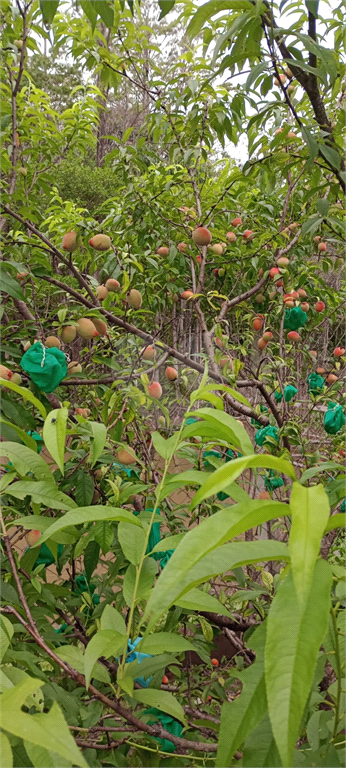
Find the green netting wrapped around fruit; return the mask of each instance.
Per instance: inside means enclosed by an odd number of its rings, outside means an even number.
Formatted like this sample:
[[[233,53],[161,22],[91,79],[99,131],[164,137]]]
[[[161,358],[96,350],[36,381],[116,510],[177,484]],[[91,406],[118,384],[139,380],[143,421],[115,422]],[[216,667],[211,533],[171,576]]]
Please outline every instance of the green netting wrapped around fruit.
[[[298,389],[292,385],[287,385],[284,390],[284,398],[285,402],[289,402],[297,395],[298,391]]]
[[[286,309],[285,313],[284,324],[284,329],[291,330],[297,330],[301,327],[304,326],[307,321],[308,317],[306,313],[299,306],[291,309]]]
[[[41,391],[49,393],[53,391],[67,375],[67,363],[65,354],[60,350],[55,347],[50,348],[46,348],[41,342],[37,342],[27,350],[21,359],[20,364],[23,370],[27,372],[32,381],[38,386]]]
[[[272,441],[278,442],[279,439],[278,434],[278,427],[268,425],[268,426],[262,428],[257,431],[255,437],[255,441],[257,445],[267,447],[273,445]]]
[[[308,392],[314,395],[318,395],[322,393],[325,385],[325,381],[323,377],[317,373],[313,372],[308,376],[307,381]]]
[[[277,403],[280,403],[282,400],[283,395],[282,394],[281,389],[280,391],[279,389],[275,391],[274,396],[275,399]]]
[[[55,560],[54,556],[50,549],[45,542],[41,545],[38,556],[34,564],[33,569],[42,564],[46,567],[54,564]],[[63,545],[58,543],[57,550],[57,557],[60,558],[63,552]]]
[[[342,406],[334,402],[330,401],[328,404],[328,409],[325,414],[324,421],[324,427],[325,431],[329,434],[337,434],[343,427],[345,423],[345,417],[344,412]]]
[[[272,470],[269,470],[268,474],[265,478],[264,483],[267,490],[271,491],[283,486],[283,479]]]
[[[163,728],[173,735],[179,737],[183,730],[183,725],[174,718],[153,707],[152,708],[145,710],[143,714],[148,715],[154,715],[155,719],[148,720],[148,724],[154,725],[159,720]],[[157,737],[152,737],[160,744],[163,751],[166,752],[171,753],[176,750],[176,746],[171,741]]]

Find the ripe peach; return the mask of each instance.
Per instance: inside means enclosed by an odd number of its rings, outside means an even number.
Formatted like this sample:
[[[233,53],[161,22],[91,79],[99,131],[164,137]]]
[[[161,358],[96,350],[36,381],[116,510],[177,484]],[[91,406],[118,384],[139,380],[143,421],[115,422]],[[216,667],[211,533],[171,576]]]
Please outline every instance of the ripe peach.
[[[114,292],[118,291],[120,287],[120,284],[117,279],[110,278],[106,281],[105,286],[109,292]]]
[[[242,225],[242,219],[240,217],[236,217],[231,223],[232,223],[232,226],[236,227]]]
[[[23,280],[28,276],[28,272],[19,272],[21,273],[17,273],[17,276],[16,274],[18,280]]]
[[[160,399],[162,395],[162,388],[159,382],[153,382],[152,384],[148,385],[148,392],[150,396],[154,399]]]
[[[287,136],[286,138],[290,139],[294,139],[297,138],[296,134],[292,131],[288,131]]]
[[[301,288],[299,288],[297,292],[300,298],[307,298],[307,294],[305,290]]]
[[[48,336],[45,341],[45,345],[47,348],[51,348],[55,347],[59,349],[61,345],[61,343],[59,339],[57,337],[53,336]]]
[[[155,348],[151,345],[150,345],[145,348],[144,349],[142,355],[142,359],[148,361],[153,361],[155,358]]]
[[[220,666],[219,665],[219,660],[216,658],[212,658],[211,661],[212,665],[216,667]]]
[[[192,238],[195,244],[201,246],[209,245],[212,239],[212,236],[210,232],[207,228],[203,227],[197,227],[192,234]]]
[[[335,383],[338,379],[338,377],[334,374],[330,373],[330,375],[329,373],[326,379],[326,383],[328,384],[332,384]]]
[[[162,684],[166,684],[165,685],[169,683],[169,680],[167,676],[165,674],[162,679]]]
[[[253,321],[252,325],[254,330],[257,331],[261,330],[263,326],[263,322],[260,318],[256,317]]]
[[[177,249],[181,252],[186,252],[187,247],[188,247],[186,243],[180,243],[177,245]]]
[[[258,499],[265,500],[270,499],[270,494],[266,491],[261,491],[258,495]]]
[[[237,238],[236,239],[236,234],[233,232],[231,231],[226,234],[227,241],[228,240],[230,242],[235,242]]]
[[[301,309],[305,312],[307,312],[309,310],[309,306],[310,306],[308,302],[302,302],[300,306],[301,306]]]
[[[196,261],[200,264],[202,263],[202,258],[200,254],[199,253],[196,257]]]
[[[338,358],[344,355],[345,353],[345,348],[337,347],[334,350],[334,356]]]
[[[268,340],[267,342],[262,336],[258,341],[257,344],[258,348],[260,351],[266,348],[268,344]]]
[[[96,290],[96,294],[98,299],[102,301],[103,300],[107,298],[108,294],[108,290],[106,286],[104,285],[99,285]]]
[[[293,93],[295,90],[295,86],[293,84],[289,84],[287,88],[287,92],[289,93]]]
[[[89,245],[96,250],[101,252],[106,251],[110,248],[111,244],[111,240],[109,236],[102,234],[98,234],[94,236],[89,240]]]
[[[283,268],[288,266],[289,264],[290,263],[288,258],[284,256],[281,256],[277,261],[277,266]]]
[[[313,350],[309,350],[309,352],[310,356],[316,359],[317,357],[317,351]]]
[[[25,535],[26,540],[29,546],[33,546],[37,543],[41,536],[41,532],[39,530],[33,529],[35,530],[29,530]]]
[[[281,128],[280,126],[279,128],[275,130],[274,135],[276,135],[280,134],[283,130],[282,126]]]
[[[169,254],[169,248],[164,246],[162,246],[157,249],[157,254],[161,256],[168,256]]]
[[[126,449],[122,448],[118,450],[116,454],[116,458],[118,462],[124,465],[129,465],[135,463],[137,460],[135,455],[131,449]]]
[[[165,372],[166,377],[168,381],[173,381],[177,379],[178,377],[178,372],[175,368],[171,366],[167,366]]]
[[[94,338],[99,335],[95,325],[89,318],[82,318],[78,320],[76,327],[78,335],[84,339],[90,339]]]
[[[79,361],[71,361],[68,365],[68,374],[82,373],[82,367],[80,363],[77,362]]]
[[[231,359],[227,357],[224,357],[220,359],[219,364],[221,368],[232,368],[232,361]]]
[[[280,280],[276,281],[276,285],[277,289],[278,287],[282,287],[283,285],[284,284],[282,279],[278,279]]]
[[[319,243],[321,240],[321,236],[316,235],[313,239],[313,240],[315,243]]]
[[[289,223],[288,227],[290,231],[294,231],[298,229],[299,228],[299,224],[298,222],[294,222],[290,224]]]
[[[320,300],[315,303],[315,309],[317,312],[321,312],[324,311],[325,307],[325,303],[322,301]]]
[[[63,343],[69,343],[73,341],[76,337],[77,331],[75,326],[73,325],[68,325],[63,327],[62,327],[60,331],[60,336]]]
[[[253,231],[251,230],[245,230],[243,234],[243,238],[247,241],[252,240],[253,238]]]
[[[8,381],[10,381],[13,375],[12,371],[5,366],[4,365],[0,365],[0,377]]]
[[[275,267],[274,267],[269,270],[269,275],[273,280],[275,276],[280,274],[280,272],[279,268]]]
[[[224,345],[223,340],[216,336],[214,340],[216,345],[219,349],[223,349],[224,347]]]
[[[193,295],[193,291],[189,290],[186,290],[181,294],[181,298],[184,300],[190,299],[194,294]]]
[[[325,252],[327,248],[327,246],[325,242],[320,242],[318,245],[318,251],[321,252]]]
[[[90,414],[90,409],[86,408],[77,407],[75,410],[76,415],[79,415],[85,418],[87,418]]]
[[[286,299],[284,302],[286,308],[293,308],[294,306],[294,300],[292,299]]]
[[[325,373],[325,369],[322,367],[318,367],[317,366],[316,371],[319,375],[323,375]]]
[[[274,83],[276,86],[280,86],[280,81],[282,85],[283,84],[286,82],[286,75],[282,74],[279,75],[279,80],[278,78],[274,78]]]
[[[274,290],[270,292],[269,297],[272,301],[275,298],[276,294],[276,289],[274,289]]]
[[[81,239],[75,231],[71,231],[66,233],[63,237],[62,244],[62,248],[70,253],[74,252],[78,248],[81,243]]]
[[[299,300],[299,293],[296,291],[292,291],[291,294],[292,297],[297,300],[298,298]]]
[[[269,341],[273,338],[273,333],[269,331],[265,331],[263,334],[262,338],[266,341],[268,342]]]
[[[300,339],[300,335],[295,331],[290,331],[287,335],[287,339],[288,339],[293,342],[298,342]]]
[[[129,306],[137,310],[142,306],[142,297],[141,293],[137,290],[135,289],[131,289],[128,294],[127,297],[127,302]]]
[[[108,333],[108,329],[106,323],[101,319],[94,317],[93,318],[93,322],[99,335],[102,336],[106,336]]]

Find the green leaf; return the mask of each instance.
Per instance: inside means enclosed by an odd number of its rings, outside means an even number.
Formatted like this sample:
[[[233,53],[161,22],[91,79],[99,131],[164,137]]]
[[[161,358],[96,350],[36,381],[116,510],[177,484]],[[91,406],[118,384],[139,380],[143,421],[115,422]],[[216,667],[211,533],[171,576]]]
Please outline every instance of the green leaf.
[[[108,28],[112,27],[114,23],[114,12],[106,0],[98,0],[95,7],[102,20]]]
[[[175,697],[170,692],[152,689],[147,689],[145,690],[134,690],[132,696],[136,700],[150,707],[154,707],[170,715],[181,722],[186,726],[186,721],[182,707]]]
[[[43,681],[31,677],[27,678],[2,694],[1,721],[1,728],[7,732],[55,752],[65,758],[70,759],[81,768],[87,768],[87,765],[70,732],[58,704],[54,702],[49,713],[30,715],[21,711],[21,707],[24,703],[27,697],[43,685]]]
[[[83,11],[89,20],[91,25],[92,31],[93,33],[94,31],[96,26],[97,18],[97,13],[94,7],[91,2],[91,0],[81,0],[80,4],[82,8]]]
[[[95,664],[99,658],[103,656],[108,659],[111,656],[115,656],[123,650],[125,650],[126,642],[126,636],[120,634],[114,630],[99,630],[88,643],[84,655],[84,672],[86,680],[86,688],[88,689]]]
[[[74,493],[76,502],[78,506],[89,506],[92,501],[95,489],[93,479],[91,475],[81,469],[80,469],[73,475],[76,479],[76,484]]]
[[[253,447],[250,439],[246,431],[241,422],[228,414],[223,412],[208,408],[202,408],[195,412],[192,412],[191,415],[203,419],[212,425],[216,430],[220,430],[222,438],[227,440],[231,444],[239,448],[244,455],[253,455]],[[184,437],[184,431],[181,436]]]
[[[162,458],[167,459],[173,454],[177,447],[179,442],[179,434],[175,434],[171,438],[165,439],[159,432],[155,431],[152,434],[153,445],[156,451]]]
[[[99,457],[102,453],[106,442],[107,436],[107,430],[105,425],[101,423],[97,422],[89,422],[92,432],[92,436],[90,442],[90,447],[91,467],[93,467]]]
[[[52,23],[57,10],[59,5],[59,0],[40,0],[40,7],[43,17],[44,21],[48,24]]]
[[[301,608],[310,591],[316,561],[319,555],[321,542],[328,520],[330,513],[329,501],[322,485],[306,488],[295,482],[292,487],[290,503],[290,510],[292,517],[292,522],[289,539],[289,547],[294,584]]]
[[[112,525],[106,521],[100,521],[95,524],[94,537],[95,540],[98,544],[101,549],[103,554],[106,554],[110,549],[113,542],[114,534]]]
[[[39,515],[29,515],[16,519],[15,523],[22,526],[27,530],[37,530],[44,532],[51,526],[51,518]],[[71,526],[69,532],[64,532],[60,531],[52,536],[52,541],[64,544],[70,544],[74,542],[78,533],[76,529]],[[35,555],[35,559],[37,559],[37,551],[31,547],[29,551]],[[39,543],[41,544],[41,538]]]
[[[191,38],[195,38],[199,33],[206,21],[210,20],[211,17],[222,11],[233,10],[237,11],[250,10],[252,5],[250,0],[223,0],[221,9],[219,0],[211,0],[202,6],[196,12],[188,26],[186,33]]]
[[[176,605],[186,610],[203,611],[211,612],[230,617],[233,615],[213,596],[199,589],[191,589],[176,600]]]
[[[329,201],[325,198],[321,198],[316,201],[316,205],[317,209],[321,216],[325,217],[328,213],[328,212],[330,205]]]
[[[118,539],[123,552],[126,558],[134,565],[139,565],[145,551],[146,534],[143,528],[136,527],[135,528],[127,523],[120,522],[118,526]]]
[[[301,476],[299,481],[302,485],[305,482],[318,474],[323,473],[324,471],[336,469],[336,470],[340,471],[340,464],[332,461],[322,462],[317,466],[313,466],[303,472]]]
[[[37,453],[37,446],[35,440],[22,429],[16,425],[0,417],[0,423],[11,428],[16,432],[22,443],[26,444],[25,445],[36,453]]]
[[[1,293],[6,293],[16,300],[26,301],[22,289],[17,281],[4,271],[3,267],[1,270],[0,283],[0,289]]]
[[[14,631],[12,623],[1,613],[0,620],[0,637],[1,641],[0,646],[1,661],[7,649],[10,645],[11,641]]]
[[[13,768],[13,758],[12,749],[8,738],[5,733],[1,733],[1,761],[3,766],[7,768]]]
[[[176,549],[184,537],[186,533],[179,533],[181,534],[176,534],[167,537],[159,541],[154,547],[151,551],[151,553],[161,552],[165,552],[171,549]]]
[[[161,10],[160,17],[159,15],[159,20],[160,20],[166,16],[173,8],[175,4],[175,0],[158,0],[158,4]]]
[[[55,753],[37,745],[33,744],[26,740],[23,743],[26,752],[32,764],[36,768],[72,768],[72,762],[63,758]]]
[[[99,506],[90,506],[69,511],[61,518],[50,525],[40,540],[40,545],[45,541],[49,539],[53,534],[70,526],[91,522],[96,522],[100,520],[118,520],[132,523],[134,525],[141,525],[134,515],[127,510],[115,508],[110,506],[105,507]]]
[[[223,490],[240,475],[243,471],[249,467],[263,467],[276,470],[289,476],[290,478],[295,479],[295,472],[291,463],[284,459],[268,455],[260,454],[239,458],[227,463],[214,472],[196,493],[190,505],[190,510],[192,510],[205,499]]]
[[[264,672],[264,653],[266,630],[266,624],[264,621],[251,636],[248,645],[256,651],[256,661],[249,667],[242,672],[241,679],[243,683],[242,693],[232,702],[225,702],[222,706],[218,748],[216,766],[223,768],[233,765],[234,754],[250,731],[256,727],[261,720],[267,708],[267,702]]]
[[[345,513],[336,513],[336,514],[329,517],[327,525],[324,532],[324,535],[328,532],[336,528],[344,528],[345,526]]]
[[[83,562],[87,580],[89,583],[93,573],[99,562],[99,558],[100,546],[96,541],[93,540],[88,542],[84,554]]]
[[[59,510],[67,510],[76,507],[75,502],[69,497],[59,490],[56,486],[52,486],[51,482],[45,481],[37,481],[24,480],[12,483],[5,491],[9,495],[19,499],[23,499],[27,496],[31,496],[33,503],[43,504],[46,507]]]
[[[24,400],[29,400],[37,408],[44,419],[46,418],[46,410],[42,403],[37,399],[29,389],[20,386],[10,381],[0,378],[0,384],[22,396]]]
[[[330,593],[332,581],[332,573],[326,560],[320,559],[316,563],[310,594],[304,605],[304,610],[300,610],[292,573],[288,574],[280,584],[275,598],[270,608],[267,620],[267,636],[265,654],[265,674],[269,714],[273,732],[283,765],[289,768],[293,765],[293,754],[304,710],[311,688],[319,650],[327,630],[330,606]]]
[[[106,605],[101,616],[101,630],[114,630],[123,635],[126,635],[126,625],[123,616],[113,607],[109,605]]]
[[[305,0],[305,3],[308,11],[316,18],[318,17],[318,0]]]
[[[29,471],[39,479],[48,481],[55,488],[55,483],[54,478],[49,467],[42,457],[35,453],[26,446],[23,446],[17,443],[8,441],[0,443],[0,456],[7,457],[19,474],[24,477]]]
[[[332,168],[336,170],[340,170],[341,164],[341,156],[336,150],[325,144],[320,144],[319,146],[320,152],[327,162]]]
[[[156,561],[152,558],[147,558],[143,563],[139,580],[136,597],[136,602],[147,598],[155,579],[158,568]],[[131,564],[126,571],[123,584],[123,594],[125,601],[129,607],[132,605],[134,598],[134,592],[136,577],[136,567]]]
[[[261,768],[267,766],[271,766],[271,768],[281,768],[282,765],[273,734],[268,713],[264,717],[257,726],[249,735],[245,741],[243,749],[243,758],[242,762],[243,768]]]
[[[56,654],[63,660],[67,662],[73,668],[84,675],[84,657],[83,652],[80,648],[70,645],[69,646],[65,646],[55,649]],[[103,665],[98,662],[96,662],[92,671],[91,677],[99,681],[110,684],[111,680],[108,670]]]
[[[68,414],[68,408],[59,408],[51,411],[45,420],[43,428],[43,437],[45,445],[47,449],[58,466],[63,476],[64,474],[64,460],[66,433],[66,429]]]
[[[176,634],[169,632],[159,632],[147,636],[137,644],[136,650],[152,655],[161,654],[166,651],[172,653],[182,653],[189,650],[196,651],[196,647],[188,640],[181,635]]]

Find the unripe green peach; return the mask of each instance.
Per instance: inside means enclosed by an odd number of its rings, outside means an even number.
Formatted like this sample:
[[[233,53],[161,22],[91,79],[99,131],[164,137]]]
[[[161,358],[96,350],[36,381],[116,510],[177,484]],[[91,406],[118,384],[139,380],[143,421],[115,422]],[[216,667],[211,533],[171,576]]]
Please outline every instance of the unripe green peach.
[[[256,303],[263,303],[265,299],[265,298],[263,294],[257,294],[254,299]]]
[[[84,339],[91,339],[99,335],[97,330],[93,322],[88,318],[80,318],[77,323],[77,332],[80,337]]]
[[[142,359],[148,361],[153,361],[155,358],[155,348],[150,345],[145,348],[144,349],[142,353]]]
[[[20,50],[23,48],[23,41],[18,39],[16,39],[13,41],[15,46]]]
[[[20,374],[16,372],[12,374],[11,381],[19,386],[22,384],[22,378]]]
[[[283,268],[288,266],[289,264],[290,263],[288,258],[284,256],[281,256],[277,261],[277,266]]]
[[[29,341],[28,341],[24,344],[23,349],[25,353],[31,346],[31,342]]]
[[[59,349],[61,347],[61,343],[59,339],[57,337],[53,336],[48,336],[45,341],[45,345],[47,348],[51,348],[55,347]]]
[[[62,244],[62,248],[70,253],[74,252],[78,248],[81,243],[81,239],[75,231],[71,231],[66,233],[63,237]]]
[[[225,269],[223,267],[218,270],[218,277],[222,278],[225,274]]]
[[[102,234],[98,234],[94,236],[89,240],[89,245],[98,251],[106,251],[110,248],[111,244],[111,240],[109,236]]]
[[[101,319],[95,317],[94,316],[92,321],[98,332],[100,336],[106,336],[108,332],[108,329],[106,323]]]
[[[211,248],[212,252],[217,255],[222,255],[223,251],[223,247],[221,243],[218,243],[211,246]]]
[[[142,306],[142,297],[141,293],[137,290],[135,289],[131,289],[127,296],[127,302],[129,306],[137,310]]]
[[[337,269],[341,267],[343,267],[344,263],[344,259],[342,257],[338,257],[335,261],[334,266],[335,269]]]
[[[72,342],[76,338],[77,332],[76,327],[73,325],[68,325],[61,328],[60,333],[60,337],[63,343],[68,343]]]
[[[68,365],[68,373],[70,374],[81,373],[82,371],[82,367],[80,363],[76,361],[71,361]]]
[[[27,174],[27,169],[24,167],[22,166],[18,168],[18,173],[19,173],[24,176],[28,175]]]
[[[119,290],[120,286],[120,283],[115,279],[111,278],[106,281],[105,286],[109,292],[115,292]]]
[[[107,298],[108,294],[108,290],[106,286],[104,285],[99,285],[96,290],[96,294],[98,299],[102,301],[103,300]]]
[[[207,245],[212,241],[212,236],[210,232],[207,228],[203,227],[197,227],[192,234],[192,238],[195,244],[201,246]]]

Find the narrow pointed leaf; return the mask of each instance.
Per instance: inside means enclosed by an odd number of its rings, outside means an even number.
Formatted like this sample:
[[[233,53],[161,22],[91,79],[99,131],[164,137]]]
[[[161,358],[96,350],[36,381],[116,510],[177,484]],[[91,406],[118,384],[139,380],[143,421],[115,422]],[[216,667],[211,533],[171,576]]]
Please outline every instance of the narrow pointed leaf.
[[[48,415],[43,426],[43,437],[45,445],[50,454],[58,466],[62,474],[64,474],[64,460],[66,433],[66,429],[68,414],[68,408],[53,409]]]
[[[142,525],[132,513],[125,509],[116,508],[109,506],[91,506],[72,510],[66,513],[63,517],[56,521],[46,530],[39,543],[40,545],[54,534],[59,531],[65,528],[83,523],[94,522],[101,520],[115,520],[128,522],[138,526]]]
[[[290,502],[290,510],[292,517],[292,523],[289,540],[289,548],[294,582],[298,600],[303,603],[310,591],[316,561],[319,554],[321,542],[328,520],[330,513],[329,501],[322,485],[313,486],[309,488],[304,487],[295,481],[292,487]]]
[[[151,689],[147,689],[145,690],[134,690],[132,696],[136,700],[150,707],[154,707],[170,715],[185,724],[186,722],[182,706],[172,694],[166,691]]]

